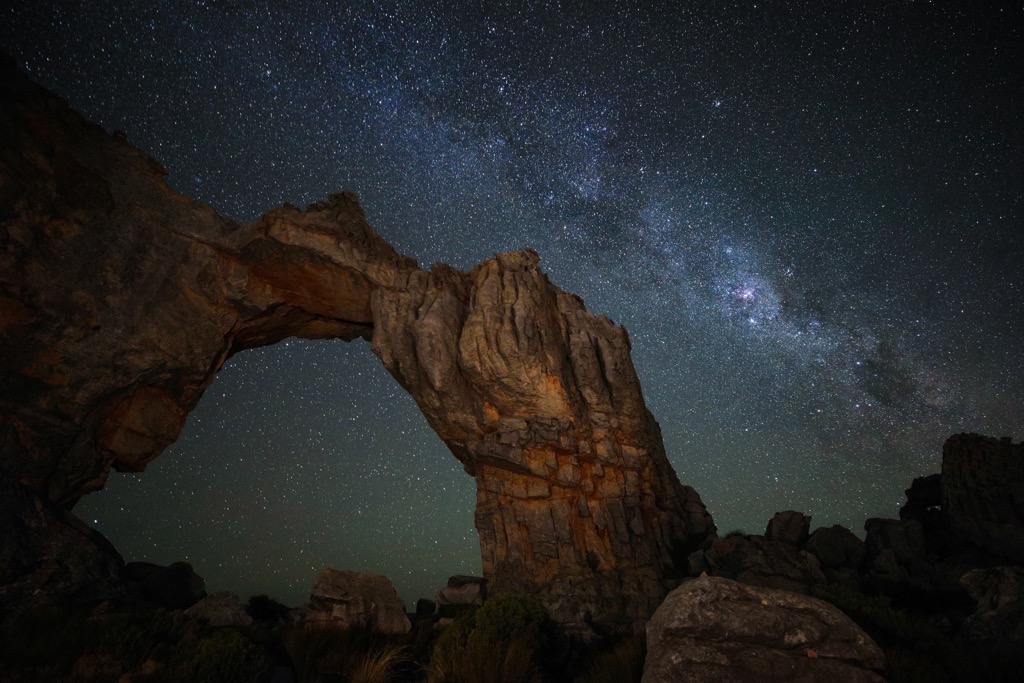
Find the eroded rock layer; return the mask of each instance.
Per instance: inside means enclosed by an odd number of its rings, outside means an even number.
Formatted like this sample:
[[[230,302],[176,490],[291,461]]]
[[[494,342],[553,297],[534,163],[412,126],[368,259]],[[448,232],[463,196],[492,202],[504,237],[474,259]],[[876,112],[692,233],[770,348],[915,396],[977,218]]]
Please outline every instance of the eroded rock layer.
[[[0,99],[0,469],[32,499],[70,508],[81,496],[102,487],[110,468],[139,472],[177,438],[187,416],[228,356],[289,337],[369,339],[387,368],[412,395],[431,424],[478,485],[476,521],[490,591],[530,590],[542,595],[560,621],[637,628],[666,594],[665,572],[684,566],[687,555],[715,529],[696,491],[680,484],[665,455],[658,425],[645,407],[624,328],[587,311],[582,301],[550,284],[532,250],[497,255],[466,274],[442,265],[425,272],[382,240],[367,223],[354,195],[344,192],[302,211],[286,205],[243,227],[165,186],[162,167],[122,139],[87,122],[4,62]],[[0,586],[26,580],[13,565],[0,566]],[[36,594],[71,594],[43,581]]]

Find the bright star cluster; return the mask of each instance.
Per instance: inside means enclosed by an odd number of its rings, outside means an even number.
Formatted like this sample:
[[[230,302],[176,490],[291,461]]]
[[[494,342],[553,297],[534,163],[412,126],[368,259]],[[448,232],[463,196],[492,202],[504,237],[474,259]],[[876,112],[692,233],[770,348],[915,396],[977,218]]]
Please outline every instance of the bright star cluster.
[[[911,478],[938,471],[943,440],[961,430],[1024,437],[1024,166],[1021,8],[974,3],[648,2],[292,2],[150,1],[16,2],[0,10],[0,44],[32,77],[109,130],[117,130],[167,166],[170,184],[243,223],[284,202],[304,206],[344,187],[359,193],[370,221],[395,247],[426,265],[442,260],[465,269],[496,252],[533,246],[553,281],[630,330],[638,373],[680,479],[698,490],[721,528],[759,532],[776,510],[797,509],[813,515],[813,526],[841,523],[858,532],[867,516],[895,516]],[[225,366],[174,445],[142,475],[112,475],[106,490],[83,499],[76,510],[132,560],[191,561],[210,586],[299,603],[322,565],[389,574],[406,601],[431,596],[449,574],[480,571],[473,520],[474,486],[364,343],[290,341],[238,355]]]

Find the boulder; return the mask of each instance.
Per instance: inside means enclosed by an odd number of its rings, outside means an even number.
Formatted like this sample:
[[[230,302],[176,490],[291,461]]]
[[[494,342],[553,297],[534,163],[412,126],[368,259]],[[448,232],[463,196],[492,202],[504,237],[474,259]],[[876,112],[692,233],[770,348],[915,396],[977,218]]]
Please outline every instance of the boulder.
[[[325,568],[316,575],[309,600],[303,611],[303,621],[321,623],[341,628],[366,627],[376,632],[388,634],[407,633],[411,628],[411,623],[406,613],[405,608],[390,580],[386,577],[366,572],[354,572]]]
[[[706,553],[714,574],[752,585],[767,587],[808,594],[826,583],[826,579],[815,556],[787,542],[771,541],[762,536],[740,536],[736,535],[714,541],[710,552]]]
[[[958,537],[977,545],[993,554],[1018,561],[1024,561],[1024,442],[1015,443],[1009,438],[998,439],[974,434],[959,434],[949,438],[944,445],[942,460],[942,513],[947,528]]]
[[[179,562],[167,566],[163,566],[145,562],[132,562],[125,565],[124,572],[129,593],[133,596],[158,605],[167,609],[182,610],[192,606],[206,595],[204,579],[195,572],[189,563]]]
[[[820,527],[811,534],[804,548],[815,556],[823,569],[858,571],[865,559],[865,543],[851,531],[840,525],[834,525],[830,527]]]
[[[808,540],[811,517],[796,511],[789,510],[776,513],[770,521],[765,532],[765,538],[770,541],[776,541],[796,546],[800,546]]]
[[[449,578],[446,586],[437,591],[437,602],[441,605],[481,605],[486,597],[486,591],[487,579],[480,577],[457,575]]]
[[[207,595],[186,610],[186,614],[205,620],[212,626],[248,626],[253,623],[253,619],[246,610],[240,599],[235,593],[226,590]]]
[[[875,518],[870,518],[865,523],[865,552],[867,568],[871,573],[881,578],[891,580],[900,580],[929,573],[930,569],[926,561],[926,546],[921,524],[914,519],[902,520]]]
[[[428,599],[422,598],[417,600],[415,613],[417,617],[432,617],[437,611],[437,603]]]
[[[971,570],[961,577],[960,582],[977,603],[977,609],[964,623],[957,635],[958,640],[969,647],[990,646],[996,644],[1012,647],[1024,653],[1024,566],[1000,566],[991,568]]]
[[[685,582],[670,594],[656,612],[647,627],[647,652],[642,683],[704,682],[761,683],[773,681],[881,683],[884,658],[881,650],[853,621],[832,605],[808,596],[772,589],[747,585],[719,577],[702,577]]]
[[[16,608],[34,604],[71,602],[76,603],[97,602],[122,596],[125,591],[123,576],[124,560],[106,539],[61,507],[37,495],[0,471],[0,606]]]

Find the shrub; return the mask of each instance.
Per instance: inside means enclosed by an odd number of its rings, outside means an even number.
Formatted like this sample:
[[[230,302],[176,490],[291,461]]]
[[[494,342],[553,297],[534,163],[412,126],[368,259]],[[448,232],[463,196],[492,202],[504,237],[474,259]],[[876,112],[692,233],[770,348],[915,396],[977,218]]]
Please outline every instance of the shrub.
[[[438,639],[431,657],[427,681],[431,683],[514,683],[538,681],[540,677],[535,655],[548,622],[547,611],[537,599],[531,596],[504,594],[488,599],[479,609],[461,615]]]
[[[408,662],[404,647],[387,637],[365,628],[342,629],[312,625],[305,625],[290,629],[284,634],[283,642],[292,664],[296,679],[300,683],[319,680],[325,682],[338,681],[373,683],[395,680],[400,668]]]
[[[65,611],[52,608],[25,611],[11,623],[0,640],[0,658],[12,680],[116,680],[124,677],[157,683],[163,681],[250,681],[269,669],[270,662],[265,650],[234,629],[212,627],[179,613],[169,613],[163,610],[139,612],[119,612],[90,616],[83,611]]]
[[[920,681],[963,681],[972,679],[968,663],[963,653],[952,640],[924,618],[893,607],[889,598],[881,595],[869,596],[852,589],[834,586],[817,592],[816,596],[833,604],[854,620],[883,650],[886,656],[888,678],[895,683],[914,683]]]
[[[646,651],[645,639],[641,634],[620,641],[610,649],[598,653],[593,659],[583,676],[578,679],[578,683],[639,683],[642,677]]]
[[[265,650],[248,639],[233,628],[223,627],[196,638],[189,638],[176,651],[176,655],[172,664],[174,674],[167,680],[187,680],[199,683],[249,683],[270,668],[270,660]]]

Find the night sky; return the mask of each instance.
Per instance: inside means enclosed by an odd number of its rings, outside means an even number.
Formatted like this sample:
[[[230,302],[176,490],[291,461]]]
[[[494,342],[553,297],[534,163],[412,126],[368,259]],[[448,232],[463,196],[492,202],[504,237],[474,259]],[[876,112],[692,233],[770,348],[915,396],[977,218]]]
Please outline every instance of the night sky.
[[[486,10],[486,2],[16,2],[0,11],[0,45],[34,78],[109,130],[118,130],[168,168],[168,183],[243,223],[284,202],[304,206],[344,187],[358,192],[371,224],[398,249],[427,266],[439,260],[466,269],[497,252],[533,246],[552,281],[630,330],[636,369],[679,478],[699,491],[723,533],[736,528],[759,534],[774,511],[793,508],[813,515],[812,527],[840,523],[859,532],[868,516],[895,517],[912,478],[939,471],[942,442],[961,430],[1024,438],[1024,36],[1021,3],[835,2],[516,2]],[[316,571],[324,566],[388,574],[407,603],[432,595],[450,574],[481,571],[473,521],[474,485],[364,343],[290,341],[233,357],[192,414],[181,438],[142,475],[112,474],[105,490],[84,498],[75,511],[111,539],[128,560],[190,561],[212,590],[270,594],[291,605],[304,601]]]

